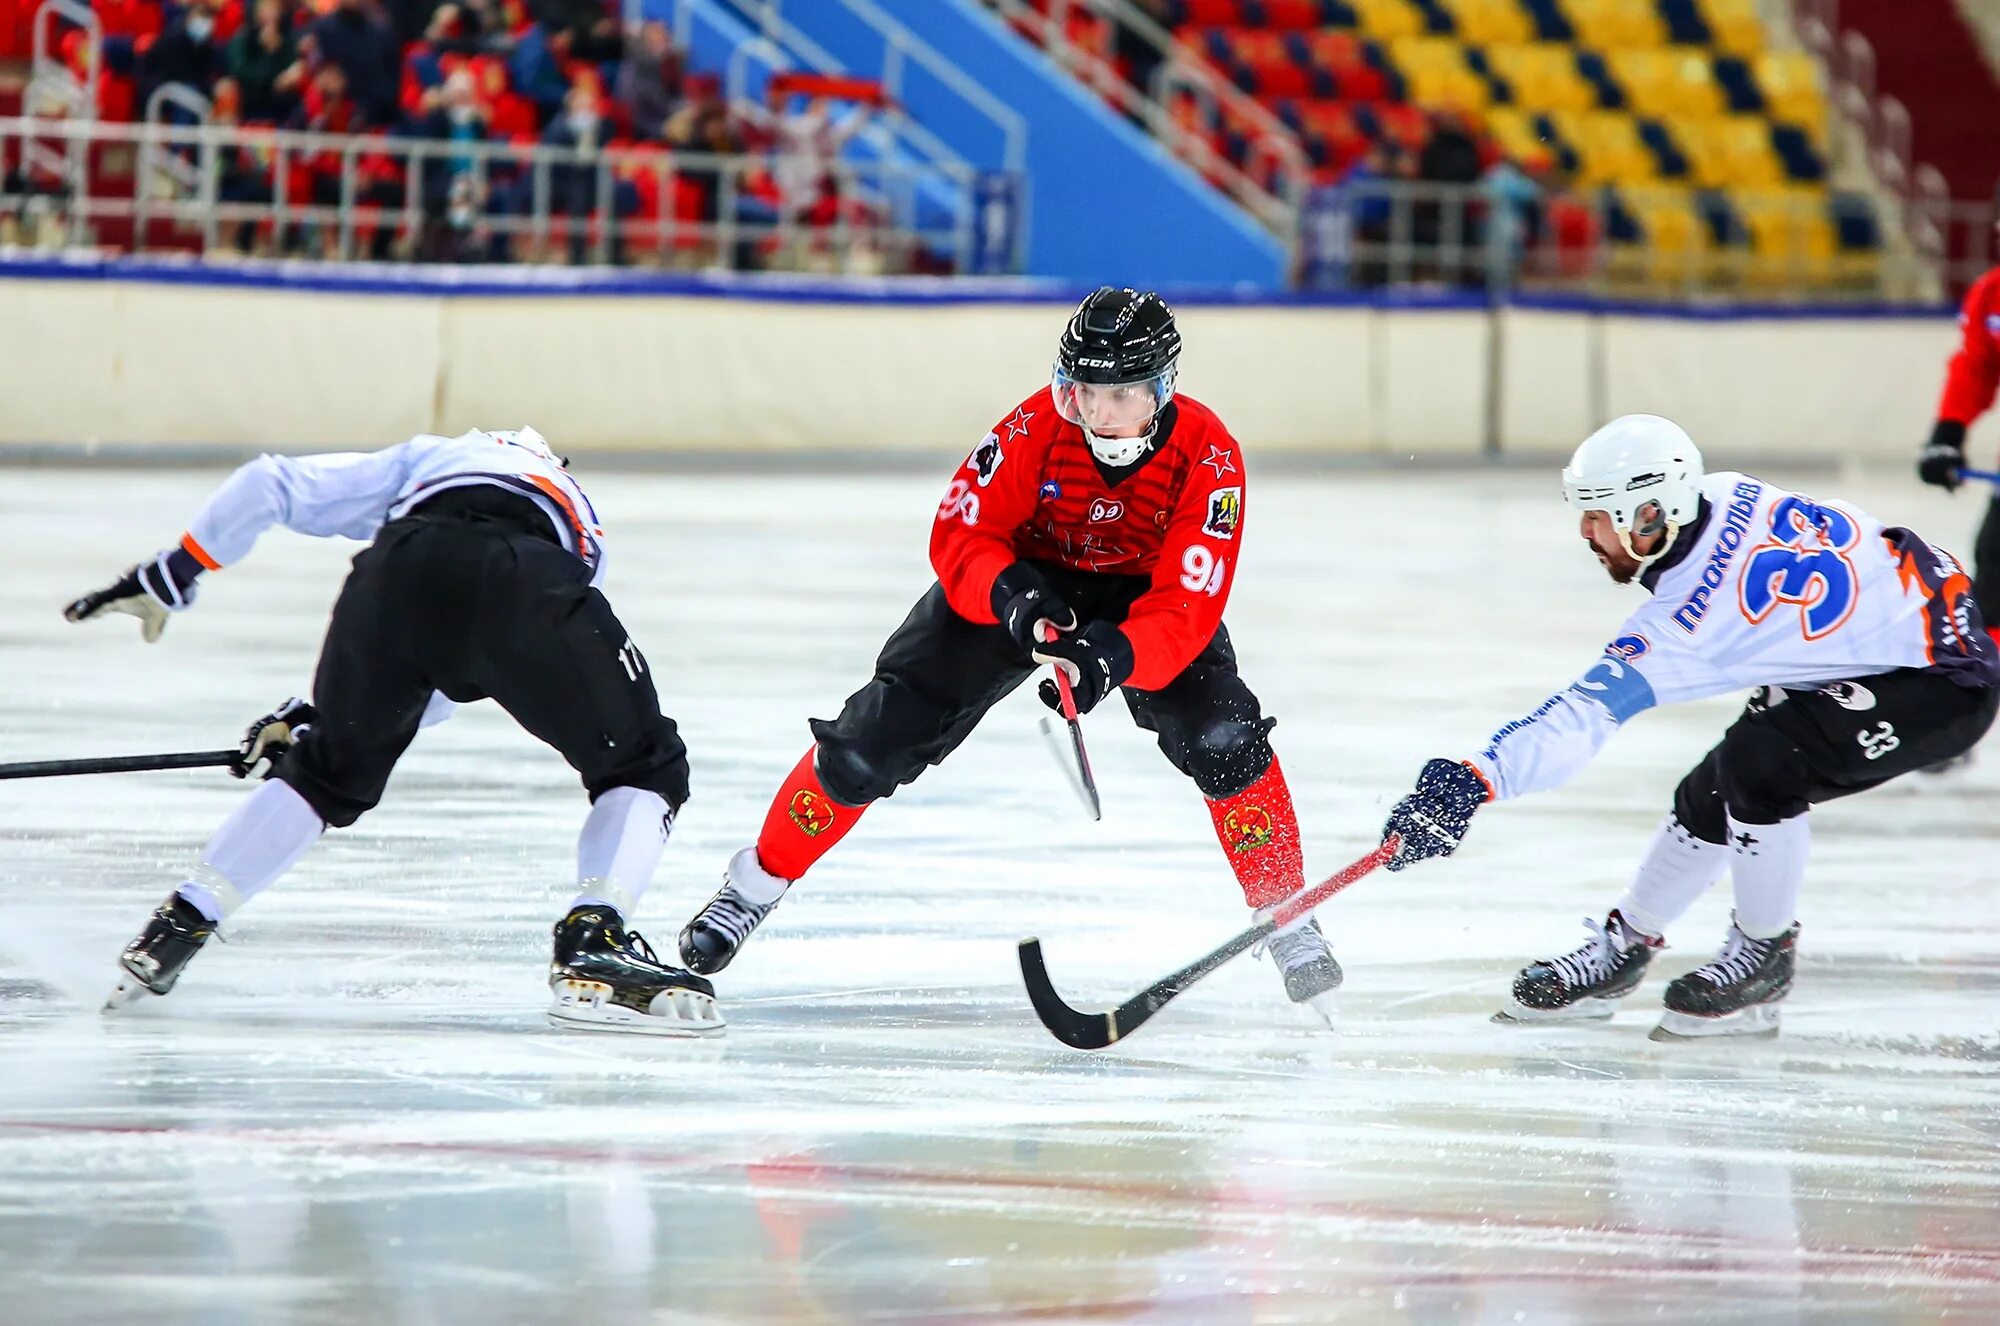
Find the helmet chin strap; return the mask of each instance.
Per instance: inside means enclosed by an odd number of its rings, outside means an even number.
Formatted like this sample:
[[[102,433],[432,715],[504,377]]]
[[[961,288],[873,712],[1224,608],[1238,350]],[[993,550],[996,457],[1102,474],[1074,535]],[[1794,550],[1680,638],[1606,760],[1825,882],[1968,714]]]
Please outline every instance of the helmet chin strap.
[[[1678,524],[1667,522],[1662,531],[1662,540],[1656,551],[1649,555],[1641,555],[1633,547],[1630,537],[1630,531],[1623,529],[1616,530],[1617,536],[1624,551],[1637,562],[1642,571],[1663,556],[1672,548],[1680,528]]]
[[[1087,442],[1094,456],[1105,465],[1120,466],[1132,464],[1142,457],[1152,445],[1158,426],[1158,413],[1143,432],[1132,438],[1108,438],[1100,436],[1084,425],[1083,430]]]

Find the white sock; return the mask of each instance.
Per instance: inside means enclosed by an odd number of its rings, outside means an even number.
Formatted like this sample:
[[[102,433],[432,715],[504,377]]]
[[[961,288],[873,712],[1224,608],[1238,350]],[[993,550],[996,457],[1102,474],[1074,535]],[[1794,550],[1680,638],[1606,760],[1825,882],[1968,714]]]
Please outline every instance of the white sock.
[[[727,871],[727,882],[745,901],[758,906],[774,903],[783,896],[792,883],[775,875],[764,869],[754,846],[739,851],[730,861]]]
[[[1794,925],[1810,842],[1809,815],[1802,813],[1773,825],[1743,824],[1732,817],[1728,821],[1732,845],[1736,927],[1752,939],[1772,939]]]
[[[581,830],[578,847],[578,893],[569,906],[607,905],[629,917],[647,890],[671,828],[671,813],[664,798],[655,791],[617,786],[598,796]]]
[[[290,785],[276,779],[263,782],[219,827],[202,851],[200,867],[181,884],[176,892],[211,921],[219,923],[289,870],[322,835],[326,826],[309,804]]]
[[[1698,839],[1670,813],[1657,830],[1617,910],[1635,928],[1657,939],[1718,879],[1730,861],[1730,848]]]

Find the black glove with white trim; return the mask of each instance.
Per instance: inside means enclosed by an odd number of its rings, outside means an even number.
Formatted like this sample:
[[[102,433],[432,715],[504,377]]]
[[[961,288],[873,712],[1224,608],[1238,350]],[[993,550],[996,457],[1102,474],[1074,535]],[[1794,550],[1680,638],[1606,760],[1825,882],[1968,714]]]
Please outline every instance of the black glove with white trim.
[[[139,618],[144,642],[153,643],[160,639],[169,615],[191,606],[195,597],[196,582],[204,568],[185,548],[176,547],[163,552],[149,562],[134,567],[109,586],[76,599],[65,607],[63,614],[67,621],[80,622],[96,619],[110,613],[123,613]]]
[[[1396,836],[1402,841],[1395,855],[1386,864],[1389,870],[1398,871],[1415,862],[1453,854],[1460,845],[1479,806],[1488,799],[1487,783],[1470,765],[1457,761],[1435,758],[1428,761],[1420,772],[1414,791],[1396,803],[1383,829],[1383,841]]]
[[[1049,589],[1040,571],[1028,563],[1016,561],[996,576],[991,596],[991,605],[997,619],[1026,654],[1031,654],[1044,640],[1043,622],[1049,623],[1059,634],[1077,629],[1077,619],[1073,610],[1062,597]]]
[[[279,761],[318,718],[316,710],[307,700],[292,696],[270,713],[254,721],[247,729],[239,747],[240,752],[237,762],[228,767],[232,775],[239,778],[254,777],[268,780],[276,770]]]
[[[1923,483],[1953,491],[1963,483],[1962,473],[1965,463],[1965,423],[1940,419],[1934,427],[1932,435],[1920,455],[1917,467],[1918,475]]]
[[[1104,621],[1090,622],[1081,632],[1037,645],[1032,656],[1036,662],[1051,664],[1065,671],[1071,682],[1077,712],[1088,713],[1132,674],[1135,656],[1129,638],[1117,625]],[[1037,694],[1047,707],[1061,713],[1060,693],[1053,679],[1043,680]]]

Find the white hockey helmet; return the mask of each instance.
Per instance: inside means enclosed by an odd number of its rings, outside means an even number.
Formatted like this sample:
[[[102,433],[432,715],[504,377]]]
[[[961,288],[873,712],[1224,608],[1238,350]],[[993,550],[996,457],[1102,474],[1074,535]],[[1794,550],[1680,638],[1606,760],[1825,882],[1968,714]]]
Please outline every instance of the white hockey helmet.
[[[1679,529],[1698,518],[1704,472],[1701,454],[1687,433],[1671,421],[1655,415],[1635,414],[1617,418],[1592,434],[1579,446],[1562,474],[1566,499],[1580,513],[1600,511],[1609,515],[1624,550],[1644,565],[1668,551]],[[1651,555],[1642,556],[1632,549],[1630,535],[1666,535]]]

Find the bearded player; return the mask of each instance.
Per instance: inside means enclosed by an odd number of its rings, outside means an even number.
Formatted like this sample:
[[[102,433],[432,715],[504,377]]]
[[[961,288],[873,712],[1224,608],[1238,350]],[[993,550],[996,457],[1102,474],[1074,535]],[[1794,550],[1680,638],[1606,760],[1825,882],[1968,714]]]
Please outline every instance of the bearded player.
[[[1242,449],[1210,409],[1174,390],[1182,342],[1171,309],[1155,294],[1106,287],[1085,298],[1063,331],[1051,383],[1010,411],[964,462],[935,514],[929,552],[937,577],[880,652],[873,679],[850,697],[837,719],[810,723],[814,742],[777,792],[756,843],[730,860],[722,889],[680,934],[682,960],[702,975],[722,971],[791,886],[856,825],[868,807],[947,758],[993,705],[1046,663],[1064,670],[1085,713],[1119,689],[1136,723],[1155,734],[1166,759],[1195,782],[1248,905],[1263,908],[1304,887],[1302,849],[1292,799],[1267,735],[1273,725],[1242,678],[1222,619],[1244,535],[1245,477]],[[1316,922],[1309,916],[1273,936],[1270,947],[1290,998],[1325,1014],[1342,974]],[[1055,708],[1055,684],[1043,681],[1041,698]]]

